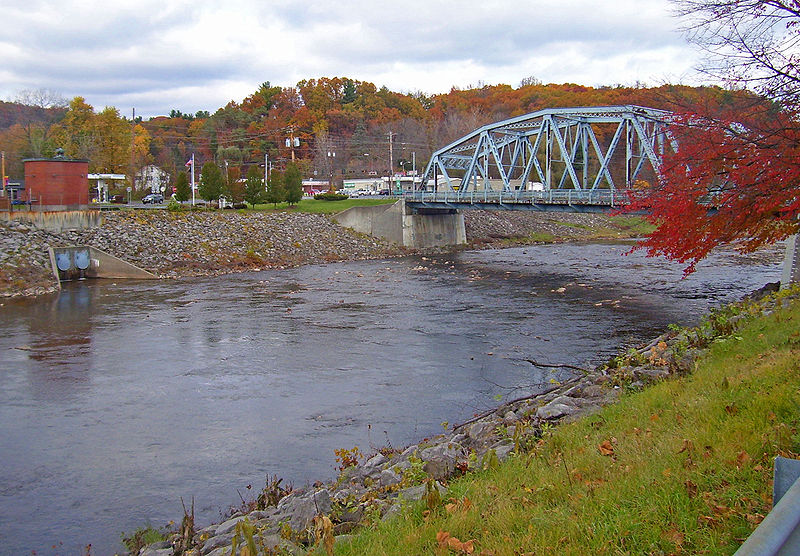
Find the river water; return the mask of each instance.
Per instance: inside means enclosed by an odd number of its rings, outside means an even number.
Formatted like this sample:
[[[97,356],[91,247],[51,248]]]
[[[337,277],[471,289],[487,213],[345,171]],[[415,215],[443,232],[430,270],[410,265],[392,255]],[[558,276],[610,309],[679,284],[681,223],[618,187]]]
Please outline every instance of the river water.
[[[600,243],[543,246],[313,266],[202,279],[149,282],[86,281],[67,284],[59,295],[28,302],[6,302],[0,311],[0,554],[78,554],[90,542],[95,556],[121,551],[120,534],[148,523],[158,526],[182,516],[181,502],[195,498],[197,523],[208,524],[242,497],[253,498],[269,473],[299,485],[335,476],[334,449],[357,446],[365,453],[388,444],[397,448],[441,431],[441,422],[457,423],[497,403],[497,397],[515,398],[563,376],[534,368],[526,360],[587,366],[609,357],[622,347],[656,336],[670,323],[693,324],[708,308],[781,278],[778,253],[746,259],[729,253],[713,256],[683,281],[681,266],[636,254],[622,257],[627,245]]]

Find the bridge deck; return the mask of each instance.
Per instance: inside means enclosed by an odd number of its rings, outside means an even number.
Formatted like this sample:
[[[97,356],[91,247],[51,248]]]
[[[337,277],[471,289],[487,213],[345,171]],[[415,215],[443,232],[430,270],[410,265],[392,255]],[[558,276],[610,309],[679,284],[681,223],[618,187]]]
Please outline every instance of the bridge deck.
[[[606,212],[624,207],[630,202],[627,193],[610,190],[595,190],[555,190],[533,191],[473,191],[457,192],[449,191],[429,192],[413,191],[404,193],[405,203],[414,209],[450,208],[463,209],[548,211],[555,212]]]

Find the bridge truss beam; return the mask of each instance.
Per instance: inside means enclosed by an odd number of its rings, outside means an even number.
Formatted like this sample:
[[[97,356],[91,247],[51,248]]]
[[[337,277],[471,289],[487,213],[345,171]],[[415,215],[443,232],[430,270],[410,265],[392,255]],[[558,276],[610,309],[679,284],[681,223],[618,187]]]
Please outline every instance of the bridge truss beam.
[[[477,192],[487,193],[508,192],[518,194],[527,191],[572,190],[586,193],[597,190],[614,190],[633,187],[637,180],[655,180],[659,171],[662,157],[668,148],[674,152],[676,145],[668,130],[670,112],[638,106],[617,106],[547,109],[484,126],[435,152],[427,166],[420,188],[425,191],[436,193],[445,191],[458,197],[474,197]]]

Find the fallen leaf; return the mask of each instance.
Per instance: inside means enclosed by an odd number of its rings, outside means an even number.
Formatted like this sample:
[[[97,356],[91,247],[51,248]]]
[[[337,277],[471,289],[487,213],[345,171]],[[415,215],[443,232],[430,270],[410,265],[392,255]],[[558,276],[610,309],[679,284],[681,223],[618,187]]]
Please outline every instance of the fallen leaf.
[[[747,513],[746,518],[748,522],[754,525],[758,525],[759,524],[763,521],[764,517],[763,515],[759,514],[748,514]]]
[[[666,540],[680,547],[685,540],[685,535],[679,531],[674,527],[662,532],[662,537]]]
[[[717,515],[722,516],[726,516],[731,512],[730,508],[724,505],[717,504],[713,504],[715,505],[712,505],[712,511]]]
[[[745,465],[749,463],[751,460],[750,456],[748,455],[746,451],[742,450],[737,456],[736,460],[737,462],[737,467],[740,468]]]
[[[606,440],[598,445],[598,449],[601,454],[605,456],[614,456],[614,450],[613,446],[610,441]]]
[[[475,541],[474,539],[464,542],[455,537],[452,537],[448,532],[440,530],[436,536],[437,542],[440,547],[445,548],[467,554],[472,554],[474,551],[474,545]]]
[[[698,516],[698,521],[700,525],[713,526],[717,524],[717,520],[711,516],[707,516],[701,515],[702,516]]]
[[[684,438],[682,447],[677,453],[681,454],[679,453],[687,452],[691,453],[693,449],[693,445],[691,441],[687,439],[685,439]]]
[[[698,487],[694,482],[690,480],[686,480],[684,483],[685,489],[686,487],[687,494],[689,498],[693,498],[697,495]]]

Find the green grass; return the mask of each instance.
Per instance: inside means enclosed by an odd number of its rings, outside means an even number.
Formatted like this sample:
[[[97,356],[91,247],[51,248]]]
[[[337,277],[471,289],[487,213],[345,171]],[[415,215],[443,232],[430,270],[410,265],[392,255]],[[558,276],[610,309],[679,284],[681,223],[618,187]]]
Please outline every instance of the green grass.
[[[371,206],[396,203],[397,199],[389,198],[381,199],[347,199],[339,201],[325,201],[313,199],[304,199],[292,207],[289,207],[287,203],[280,203],[276,206],[272,204],[259,204],[255,206],[255,210],[268,211],[287,211],[328,214],[340,212],[349,208],[360,206]]]
[[[750,321],[726,339],[718,339],[691,375],[661,382],[643,391],[624,395],[620,401],[583,420],[549,430],[531,452],[510,459],[498,468],[464,477],[450,484],[447,499],[457,505],[448,509],[444,504],[427,513],[421,504],[408,506],[398,518],[365,530],[348,543],[337,543],[336,554],[456,554],[437,545],[436,534],[442,530],[463,541],[475,539],[475,554],[509,555],[524,554],[614,554],[733,553],[771,507],[772,459],[777,455],[795,456],[800,450],[800,331],[800,303],[796,301],[789,307]],[[605,442],[613,448],[613,455],[603,455],[598,447]]]
[[[611,216],[609,219],[612,225],[616,228],[628,233],[633,237],[642,237],[650,233],[655,230],[655,226],[642,217],[636,216]]]
[[[598,239],[631,238],[642,237],[652,232],[656,228],[642,217],[634,216],[610,216],[607,220],[607,224],[600,226],[590,226],[585,224],[561,221],[558,221],[558,224],[584,232],[581,237],[585,239]]]
[[[141,548],[150,544],[162,541],[167,539],[167,528],[157,529],[149,525],[139,528],[129,535],[122,533],[122,544],[129,550],[131,554],[138,554]]]

